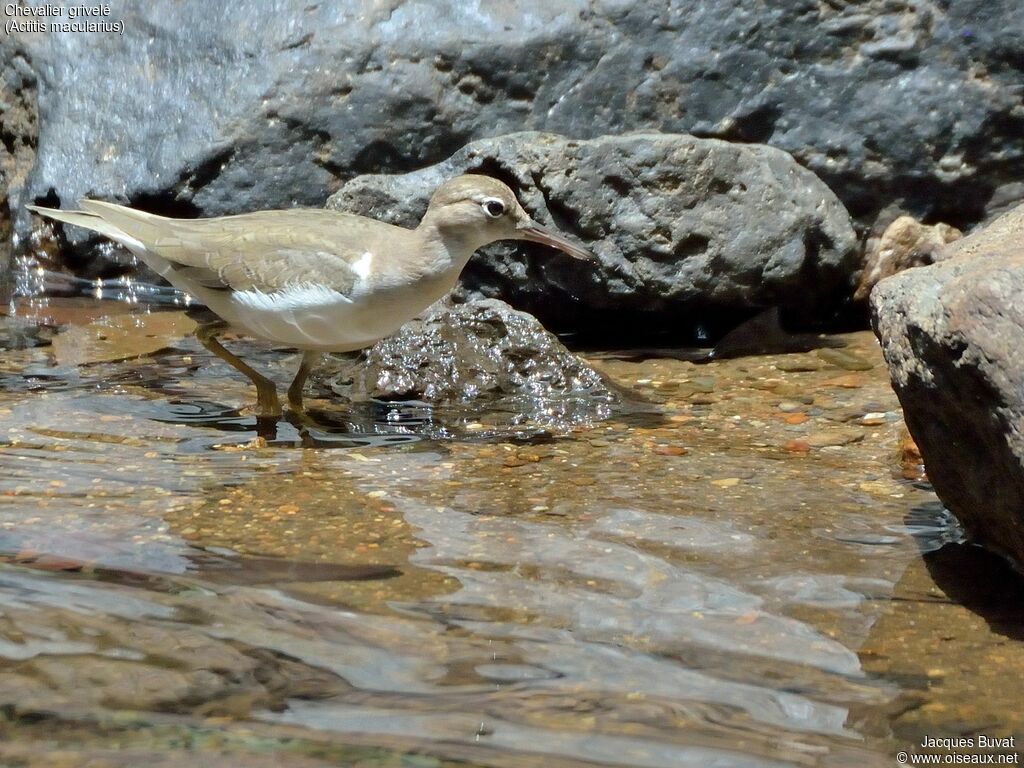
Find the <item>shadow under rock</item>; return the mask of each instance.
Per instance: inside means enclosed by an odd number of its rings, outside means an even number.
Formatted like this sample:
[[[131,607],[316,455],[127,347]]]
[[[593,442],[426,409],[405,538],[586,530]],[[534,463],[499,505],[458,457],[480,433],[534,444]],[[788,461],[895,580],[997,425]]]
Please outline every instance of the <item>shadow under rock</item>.
[[[1024,639],[1024,576],[1002,557],[978,545],[964,540],[963,533],[955,519],[939,503],[913,510],[906,516],[905,521],[921,551],[924,564],[935,585],[953,602],[963,606],[986,621],[992,631],[1012,639]],[[922,518],[925,514],[933,519],[930,525],[922,525]]]

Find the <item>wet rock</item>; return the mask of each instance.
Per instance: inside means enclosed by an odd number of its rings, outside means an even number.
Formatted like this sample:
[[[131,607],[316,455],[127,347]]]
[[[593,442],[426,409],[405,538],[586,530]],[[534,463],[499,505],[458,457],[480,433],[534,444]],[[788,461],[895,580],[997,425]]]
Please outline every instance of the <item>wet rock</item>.
[[[25,184],[26,177],[34,162],[36,141],[39,130],[36,97],[37,80],[19,45],[6,35],[0,46],[0,133],[3,137],[0,147],[0,300],[6,303],[8,290],[6,271],[12,255],[14,210],[9,199],[9,189],[20,188]]]
[[[395,335],[354,356],[341,359],[321,377],[331,389],[348,397],[361,392],[381,400],[418,400],[437,405],[492,403],[506,397],[535,403],[539,410],[545,402],[566,398],[607,401],[611,396],[598,373],[566,348],[531,316],[494,299],[462,304],[438,303],[420,318],[404,325]]]
[[[830,312],[850,294],[857,264],[855,235],[844,207],[822,182],[786,154],[766,146],[733,144],[685,135],[642,134],[577,141],[550,134],[524,133],[473,142],[439,165],[402,175],[368,175],[349,180],[327,205],[409,226],[417,224],[434,189],[445,179],[464,172],[484,171],[509,182],[532,217],[566,231],[593,249],[596,264],[577,262],[536,244],[502,242],[472,261],[462,280],[468,294],[503,298],[539,316],[545,323],[575,330],[586,329],[594,320],[618,330],[630,320],[660,327],[665,315],[697,315],[714,310],[732,312],[775,306],[818,316]]]
[[[943,223],[926,225],[909,216],[901,216],[889,225],[867,256],[860,283],[854,296],[857,301],[866,299],[875,285],[881,280],[904,270],[933,263],[936,259],[936,253],[946,245],[963,237],[960,230]]]
[[[1024,210],[1021,206],[988,227],[950,246],[953,253],[932,266],[911,270],[881,282],[872,294],[873,321],[910,429],[938,495],[963,524],[969,536],[1024,565],[1024,395],[1024,369],[1020,341],[1024,333],[1024,254],[1019,245],[1024,237]]]
[[[87,193],[185,213],[215,214],[295,204],[320,204],[341,179],[362,172],[409,169],[440,160],[468,140],[521,129],[543,129],[583,137],[651,127],[778,146],[823,177],[862,221],[893,199],[919,217],[955,214],[957,227],[978,220],[988,206],[1015,194],[1024,144],[1019,115],[1019,62],[1024,38],[1016,0],[936,5],[872,0],[860,3],[587,3],[565,0],[486,5],[474,10],[454,0],[384,4],[244,0],[217,6],[200,0],[115,5],[113,13],[124,21],[124,35],[28,34],[4,39],[3,48],[16,48],[38,86],[40,120],[37,163],[27,184],[14,183],[14,205],[52,193],[66,204]],[[14,96],[37,93],[34,82],[18,84]]]

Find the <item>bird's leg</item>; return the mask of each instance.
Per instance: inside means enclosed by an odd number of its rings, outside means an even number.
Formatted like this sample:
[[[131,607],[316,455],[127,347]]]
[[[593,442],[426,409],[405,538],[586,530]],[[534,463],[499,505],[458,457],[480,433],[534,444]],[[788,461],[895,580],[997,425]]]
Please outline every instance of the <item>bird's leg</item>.
[[[321,357],[321,353],[313,351],[305,351],[303,355],[301,362],[295,377],[288,389],[287,394],[289,404],[297,411],[301,412],[303,409],[303,391],[305,383],[311,371],[319,362]]]
[[[247,377],[256,386],[257,396],[258,416],[262,418],[276,418],[282,415],[282,411],[275,385],[271,380],[251,367],[235,355],[227,350],[217,339],[216,335],[228,327],[226,323],[218,321],[199,326],[194,333],[198,341],[209,351]]]

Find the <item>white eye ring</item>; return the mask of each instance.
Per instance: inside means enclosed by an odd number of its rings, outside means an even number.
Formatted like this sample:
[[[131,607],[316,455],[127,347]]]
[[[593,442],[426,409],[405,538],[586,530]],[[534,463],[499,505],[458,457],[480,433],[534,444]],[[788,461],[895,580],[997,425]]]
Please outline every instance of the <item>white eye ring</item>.
[[[505,214],[505,205],[500,199],[494,198],[487,198],[480,204],[486,215],[491,218],[498,218]]]

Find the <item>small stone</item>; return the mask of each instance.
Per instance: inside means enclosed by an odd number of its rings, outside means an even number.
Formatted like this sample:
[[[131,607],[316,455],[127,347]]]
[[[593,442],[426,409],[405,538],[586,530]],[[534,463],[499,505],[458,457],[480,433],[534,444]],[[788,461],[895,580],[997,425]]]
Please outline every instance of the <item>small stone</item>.
[[[690,398],[690,403],[697,405],[711,405],[719,401],[716,396],[709,394],[699,394]]]
[[[845,429],[835,429],[810,435],[806,439],[808,444],[812,447],[834,447],[846,445],[864,440],[864,432],[847,428]]]
[[[864,371],[874,369],[874,363],[864,359],[853,353],[845,349],[833,348],[818,349],[816,353],[822,360],[830,364],[848,371]]]
[[[866,426],[876,426],[885,424],[887,420],[887,416],[885,413],[875,412],[871,412],[864,415],[859,421],[860,424]]]
[[[724,488],[729,488],[737,486],[740,482],[740,478],[736,477],[730,477],[728,478],[724,478],[712,480],[711,483],[717,487]]]
[[[809,420],[809,416],[804,413],[793,413],[786,415],[783,419],[785,423],[792,425],[797,425],[802,424]]]
[[[795,439],[786,442],[782,447],[786,452],[795,453],[808,453],[811,449],[810,445],[806,440]]]
[[[658,444],[653,447],[653,452],[658,455],[677,456],[687,455],[689,451],[684,447],[676,445],[672,445]]]
[[[787,372],[808,372],[820,370],[823,366],[822,362],[809,355],[789,355],[775,363],[775,367],[780,371]]]
[[[851,389],[863,388],[864,384],[864,377],[854,374],[846,374],[824,381],[823,384],[827,386]]]
[[[784,401],[778,404],[779,410],[788,413],[799,411],[803,408],[803,405],[797,402],[791,401]]]

